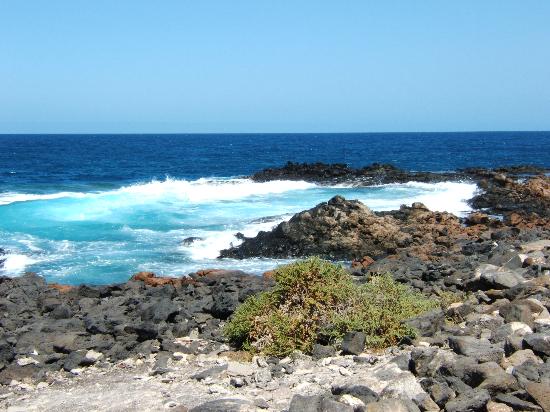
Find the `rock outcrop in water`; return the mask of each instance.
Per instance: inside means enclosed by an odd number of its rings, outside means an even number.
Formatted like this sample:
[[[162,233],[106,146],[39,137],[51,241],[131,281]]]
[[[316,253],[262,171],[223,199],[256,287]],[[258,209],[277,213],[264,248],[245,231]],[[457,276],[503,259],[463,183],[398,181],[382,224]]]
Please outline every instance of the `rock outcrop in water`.
[[[492,172],[487,172],[480,181],[479,185],[483,192],[475,196],[470,202],[473,207],[477,209],[485,209],[493,214],[502,214],[507,215],[514,212],[526,215],[536,214],[538,216],[544,218],[550,218],[550,176],[540,176],[532,177],[524,181],[519,181],[504,174]]]
[[[452,172],[435,172],[409,171],[398,168],[390,164],[375,163],[361,168],[353,168],[345,164],[303,163],[288,162],[285,166],[278,168],[268,168],[253,174],[250,178],[255,181],[262,182],[276,180],[302,180],[322,184],[337,184],[341,183],[368,186],[381,184],[404,183],[412,181],[428,183],[433,183],[447,181],[481,181],[496,175],[504,174],[514,179],[548,173],[550,169],[528,165],[502,167],[494,169],[478,168],[467,168]]]
[[[423,204],[415,203],[412,207],[402,206],[400,211],[375,213],[359,201],[347,200],[340,196],[336,196],[326,203],[322,203],[311,209],[294,215],[289,221],[280,224],[270,232],[260,232],[255,238],[245,238],[241,245],[221,251],[220,258],[238,258],[261,257],[280,258],[314,256],[319,256],[334,260],[350,260],[368,255],[376,259],[394,254],[399,250],[407,249],[412,253],[425,256],[440,253],[440,249],[448,249],[459,239],[464,239],[477,229],[464,227],[458,218],[448,213],[431,212]]]
[[[380,164],[376,163],[359,169],[352,168],[344,164],[306,163],[297,163],[289,162],[281,168],[271,168],[265,169],[252,175],[251,179],[258,182],[262,182],[274,180],[304,180],[310,182],[325,184],[350,183],[361,185],[370,185],[396,183],[403,183],[411,181],[426,182],[437,182],[462,179],[463,175],[452,173],[414,172],[405,171],[389,164]]]

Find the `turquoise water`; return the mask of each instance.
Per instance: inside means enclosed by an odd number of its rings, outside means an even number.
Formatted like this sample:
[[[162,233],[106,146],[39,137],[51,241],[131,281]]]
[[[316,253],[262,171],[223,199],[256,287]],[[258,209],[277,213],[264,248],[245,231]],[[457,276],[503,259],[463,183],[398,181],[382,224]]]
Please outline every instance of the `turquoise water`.
[[[0,198],[0,235],[3,247],[10,252],[4,265],[3,274],[17,275],[25,271],[35,271],[45,276],[48,280],[66,283],[106,283],[124,281],[135,272],[145,270],[165,275],[179,275],[210,267],[224,267],[260,273],[283,262],[266,259],[253,259],[242,261],[216,259],[220,250],[240,242],[234,235],[239,231],[251,237],[261,230],[268,230],[294,213],[311,207],[337,194],[362,201],[375,210],[386,210],[398,208],[400,204],[422,201],[432,208],[460,213],[468,209],[463,200],[471,197],[474,188],[472,184],[450,183],[427,184],[415,183],[365,188],[337,187],[321,187],[304,182],[279,181],[263,183],[255,183],[245,179],[201,179],[192,181],[169,179],[123,187],[119,189],[100,192],[65,192],[42,195],[7,194]],[[186,237],[201,237],[189,246],[181,245]]]

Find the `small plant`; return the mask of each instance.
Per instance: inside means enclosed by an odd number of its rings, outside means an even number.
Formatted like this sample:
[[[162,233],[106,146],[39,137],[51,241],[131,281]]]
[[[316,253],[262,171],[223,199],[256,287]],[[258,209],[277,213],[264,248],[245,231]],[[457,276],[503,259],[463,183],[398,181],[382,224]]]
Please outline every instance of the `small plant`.
[[[404,325],[402,321],[438,306],[438,302],[427,298],[394,281],[390,275],[375,276],[363,286],[356,285],[344,267],[316,258],[310,258],[278,268],[274,274],[276,284],[273,290],[249,298],[239,306],[223,331],[233,344],[246,350],[277,356],[284,356],[295,350],[309,352],[315,343],[321,341],[332,343],[338,341],[347,331],[362,331],[368,336],[367,345],[376,349],[398,343],[403,337],[414,335],[414,331]]]
[[[458,324],[464,321],[463,317],[460,315],[459,311],[454,311],[450,315],[448,311],[452,304],[457,303],[462,303],[466,301],[470,296],[470,295],[460,291],[455,292],[451,291],[438,291],[437,293],[439,300],[441,309],[447,313],[447,322]]]

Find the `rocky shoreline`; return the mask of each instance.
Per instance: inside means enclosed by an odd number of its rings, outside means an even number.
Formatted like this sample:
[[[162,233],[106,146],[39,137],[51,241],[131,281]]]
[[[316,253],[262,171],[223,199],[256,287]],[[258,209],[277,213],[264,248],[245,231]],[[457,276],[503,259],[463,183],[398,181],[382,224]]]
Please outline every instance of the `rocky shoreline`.
[[[322,183],[380,184],[413,181],[473,180],[483,190],[470,202],[478,211],[464,218],[429,210],[421,203],[389,212],[373,213],[363,204],[337,197],[299,214],[274,228],[221,253],[221,257],[299,257],[318,255],[334,260],[354,260],[349,270],[360,284],[376,273],[390,272],[398,281],[447,303],[440,309],[408,321],[420,332],[417,338],[380,353],[365,352],[360,333],[350,333],[339,347],[317,345],[311,355],[297,354],[285,359],[250,357],[229,347],[220,328],[245,298],[273,286],[268,272],[262,278],[237,271],[205,270],[180,278],[160,278],[151,273],[140,273],[124,284],[93,287],[49,284],[33,273],[17,278],[0,278],[0,406],[12,410],[146,410],[241,411],[259,410],[318,411],[469,411],[550,410],[550,180],[542,169],[523,167],[496,170],[468,169],[453,174],[409,173],[383,164],[354,170],[344,165],[290,164],[280,169],[267,169],[251,177],[255,180],[299,179]],[[129,394],[120,399],[121,390]]]

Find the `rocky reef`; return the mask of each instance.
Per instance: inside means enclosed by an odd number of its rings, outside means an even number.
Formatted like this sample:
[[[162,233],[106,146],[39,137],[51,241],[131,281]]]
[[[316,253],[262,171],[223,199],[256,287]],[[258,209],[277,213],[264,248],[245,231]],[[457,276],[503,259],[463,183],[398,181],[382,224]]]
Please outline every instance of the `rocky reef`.
[[[378,259],[406,250],[415,255],[423,255],[427,256],[442,253],[442,249],[460,249],[458,242],[480,232],[486,227],[465,227],[457,217],[449,213],[431,212],[422,203],[415,203],[410,207],[402,206],[399,211],[375,213],[359,201],[347,200],[340,196],[336,196],[327,202],[322,203],[309,210],[294,215],[290,220],[281,223],[270,232],[261,232],[253,238],[245,238],[241,245],[221,251],[220,257],[241,258],[260,257],[284,258],[289,257],[320,256],[332,260],[352,260],[366,255]]]
[[[501,214],[506,215],[514,212],[518,212],[529,215],[534,214],[542,218],[550,218],[550,209],[548,206],[550,203],[550,177],[546,176],[539,176],[530,178],[524,181],[519,181],[504,174],[492,172],[488,172],[478,183],[483,192],[473,198],[470,202],[472,206],[477,209],[484,209],[493,214]]]
[[[430,183],[446,181],[462,181],[466,180],[475,181],[490,179],[494,176],[503,175],[516,179],[528,176],[544,175],[548,173],[550,169],[528,165],[513,166],[491,169],[471,167],[450,172],[440,172],[408,171],[389,164],[374,163],[360,168],[354,168],[345,164],[309,163],[301,163],[289,162],[280,168],[268,168],[260,171],[250,176],[252,180],[259,182],[278,180],[302,180],[322,184],[335,184],[342,183],[366,186],[383,184],[404,183],[411,181]]]
[[[365,167],[356,169],[344,164],[306,163],[299,163],[289,162],[281,168],[268,168],[254,174],[250,177],[253,181],[262,182],[276,180],[304,180],[310,182],[325,184],[332,184],[343,183],[363,185],[371,185],[393,183],[403,183],[411,181],[426,182],[437,182],[454,180],[458,180],[464,177],[464,174],[450,173],[416,172],[410,172],[396,167],[390,164],[383,164],[375,163]]]

